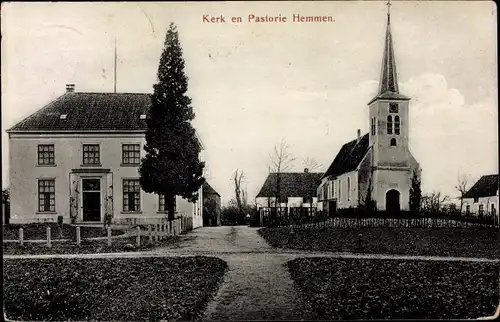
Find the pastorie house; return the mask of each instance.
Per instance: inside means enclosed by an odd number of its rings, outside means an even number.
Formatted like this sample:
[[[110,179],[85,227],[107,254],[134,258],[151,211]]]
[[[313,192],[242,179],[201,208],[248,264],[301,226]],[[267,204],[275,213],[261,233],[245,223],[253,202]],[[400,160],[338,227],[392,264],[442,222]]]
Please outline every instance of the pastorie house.
[[[150,224],[161,223],[167,220],[164,199],[161,195],[149,194],[142,190],[139,183],[139,163],[144,154],[146,124],[145,119],[151,103],[150,94],[132,93],[93,93],[75,92],[73,83],[66,87],[66,93],[9,129],[10,173],[11,223],[56,222],[59,215],[68,224],[73,217],[76,223],[104,223],[105,214],[111,215],[113,224]],[[203,195],[200,187],[198,202],[192,203],[179,197],[175,198],[177,216],[192,217],[194,228],[202,226],[202,208]]]
[[[466,213],[481,216],[497,216],[497,211],[499,204],[499,177],[497,173],[493,175],[483,175],[466,193],[463,199],[463,203]]]
[[[323,177],[320,187],[318,188],[319,206],[331,213],[337,209],[355,207],[366,205],[381,211],[390,211],[409,210],[409,193],[413,174],[420,178],[420,167],[410,151],[409,146],[409,98],[399,92],[394,51],[390,26],[390,15],[388,14],[384,51],[378,93],[368,104],[370,129],[369,133],[362,135],[358,129],[356,139],[344,144]]]

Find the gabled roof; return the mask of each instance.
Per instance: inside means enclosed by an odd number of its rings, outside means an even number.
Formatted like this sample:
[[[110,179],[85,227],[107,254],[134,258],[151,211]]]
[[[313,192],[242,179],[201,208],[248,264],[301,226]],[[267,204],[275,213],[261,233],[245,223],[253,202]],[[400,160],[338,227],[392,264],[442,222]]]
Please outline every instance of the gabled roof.
[[[280,173],[280,199],[283,200],[288,197],[301,197],[305,198],[309,196],[315,196],[317,188],[320,184],[323,173],[305,172],[286,172],[284,173]],[[276,197],[277,183],[278,173],[270,173],[256,197]]]
[[[151,104],[150,94],[144,93],[102,93],[68,92],[58,98],[9,129],[8,132],[36,132],[59,131],[146,131],[146,125],[145,119],[140,116],[147,113]],[[61,117],[61,115],[66,115],[66,117]]]
[[[332,163],[325,173],[323,177],[334,176],[338,176],[345,173],[355,170],[362,160],[368,151],[369,147],[369,135],[368,133],[360,137],[359,141],[356,139],[344,144],[340,150]]]
[[[203,195],[210,194],[214,194],[220,197],[220,195],[209,185],[207,181],[205,181],[202,187],[203,191]]]
[[[499,177],[497,173],[493,175],[485,175],[480,178],[467,192],[464,196],[464,198],[484,197],[495,196],[499,187]]]

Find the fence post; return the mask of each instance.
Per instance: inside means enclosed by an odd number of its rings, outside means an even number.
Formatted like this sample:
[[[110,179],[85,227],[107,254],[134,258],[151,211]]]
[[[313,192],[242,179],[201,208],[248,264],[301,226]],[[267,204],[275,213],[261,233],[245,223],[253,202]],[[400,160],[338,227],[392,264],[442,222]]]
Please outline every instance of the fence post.
[[[81,242],[81,234],[80,227],[76,227],[76,242],[77,246],[80,246]]]
[[[47,227],[47,246],[50,247],[51,247],[51,228],[49,227]]]
[[[22,246],[24,243],[24,232],[23,228],[19,228],[19,237],[20,245]]]
[[[112,242],[111,237],[111,229],[109,226],[107,229],[107,236],[108,246],[111,246]]]
[[[140,247],[141,243],[141,230],[139,225],[136,229],[137,230],[136,243],[137,247]]]
[[[153,243],[152,229],[151,225],[148,225],[148,229],[149,241],[151,243]]]

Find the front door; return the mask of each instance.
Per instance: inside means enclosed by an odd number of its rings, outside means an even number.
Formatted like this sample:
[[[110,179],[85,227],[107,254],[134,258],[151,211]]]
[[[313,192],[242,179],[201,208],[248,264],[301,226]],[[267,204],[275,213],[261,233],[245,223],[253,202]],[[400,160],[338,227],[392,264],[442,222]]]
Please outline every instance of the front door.
[[[101,221],[101,185],[100,179],[82,179],[82,197],[83,217],[83,221]]]
[[[335,200],[333,201],[329,201],[328,208],[329,216],[332,217],[334,216],[337,210],[337,201]]]
[[[398,190],[392,189],[393,190],[389,190],[386,194],[386,210],[389,212],[398,212],[400,209],[400,194]]]

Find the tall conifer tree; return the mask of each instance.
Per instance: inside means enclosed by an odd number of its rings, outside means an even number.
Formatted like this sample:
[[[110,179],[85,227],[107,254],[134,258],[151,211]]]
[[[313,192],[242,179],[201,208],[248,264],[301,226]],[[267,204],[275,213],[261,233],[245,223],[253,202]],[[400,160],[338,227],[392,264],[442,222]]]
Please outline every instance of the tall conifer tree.
[[[173,221],[175,209],[175,197],[180,196],[192,202],[198,199],[198,192],[204,181],[203,174],[204,162],[200,161],[201,144],[191,123],[195,116],[191,104],[191,100],[186,94],[188,87],[188,78],[184,72],[185,63],[183,57],[176,27],[172,22],[167,32],[163,51],[160,58],[157,76],[157,83],[153,86],[154,92],[151,98],[151,106],[146,119],[147,126],[145,151],[147,155],[142,159],[139,171],[140,175],[140,183],[143,190],[149,193],[154,193],[165,196],[165,208],[168,212],[168,219]]]

